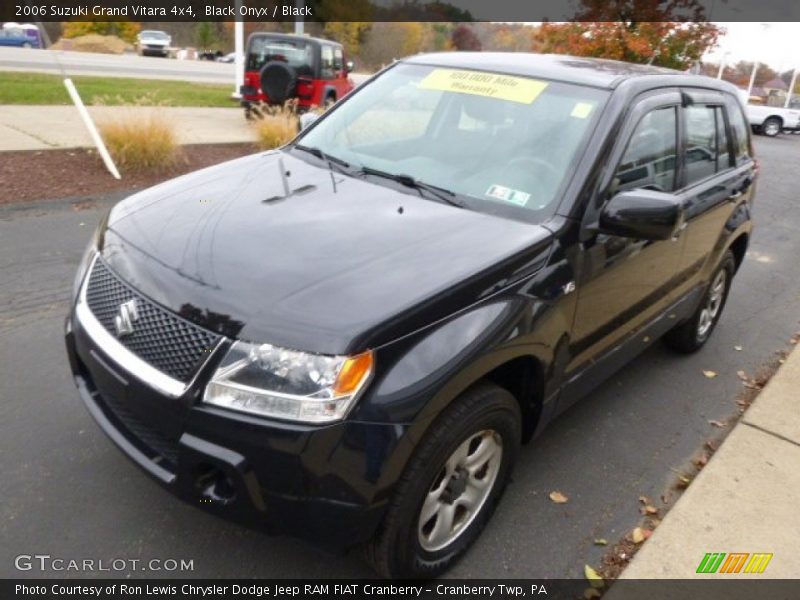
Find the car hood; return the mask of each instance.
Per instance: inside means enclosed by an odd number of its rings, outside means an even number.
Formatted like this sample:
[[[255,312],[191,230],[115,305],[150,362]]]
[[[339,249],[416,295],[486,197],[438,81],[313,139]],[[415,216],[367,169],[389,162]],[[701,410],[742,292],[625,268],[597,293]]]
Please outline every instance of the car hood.
[[[232,337],[321,353],[350,353],[373,348],[444,317],[492,293],[538,268],[546,257],[551,233],[543,227],[458,208],[309,164],[283,151],[249,156],[177,178],[131,196],[113,208],[99,237],[103,259],[119,276],[148,297],[192,321]]]

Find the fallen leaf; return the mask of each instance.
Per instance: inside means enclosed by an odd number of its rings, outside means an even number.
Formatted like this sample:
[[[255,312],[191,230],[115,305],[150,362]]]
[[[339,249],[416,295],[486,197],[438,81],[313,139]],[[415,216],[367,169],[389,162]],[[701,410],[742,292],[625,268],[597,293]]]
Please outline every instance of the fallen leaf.
[[[642,504],[649,504],[649,499],[645,496],[641,496],[640,495],[639,500]]]
[[[746,382],[749,381],[749,377],[747,375],[743,370],[736,371],[739,378],[739,379]]]
[[[706,441],[708,442],[705,442],[705,447],[711,451],[716,451],[716,445],[712,442],[710,441]]]
[[[559,491],[553,491],[548,495],[552,502],[559,504],[568,503],[568,497]]]
[[[737,351],[742,351],[744,347],[737,345],[733,348]]]
[[[632,540],[636,545],[642,543],[645,539],[644,533],[642,528],[638,527],[632,530],[631,536]]]
[[[717,420],[709,420],[709,424],[710,424],[715,427],[721,428],[725,428],[726,426],[725,424]]]
[[[645,512],[646,514],[653,515],[658,514],[658,509],[655,507],[651,505],[647,505],[646,507],[645,505]]]
[[[589,582],[592,587],[598,589],[604,587],[604,581],[602,577],[589,565],[585,565],[584,570],[585,577]]]
[[[661,499],[664,504],[669,504],[671,499],[671,496],[668,494],[663,494],[661,497]]]
[[[643,339],[643,343],[644,341],[645,343],[650,341],[650,337],[649,336],[645,336]]]
[[[652,530],[645,529],[644,528],[643,533],[645,539],[649,539],[652,535],[653,534]]]
[[[691,478],[690,478],[685,475],[680,475],[679,474],[677,487],[682,489],[688,487],[691,482]]]
[[[594,540],[594,544],[600,546],[606,546],[608,543],[606,539],[602,538],[598,538]]]
[[[718,374],[714,371],[710,370],[703,370],[703,375],[707,378],[711,379],[717,377]]]
[[[709,458],[705,455],[701,455],[701,456],[694,460],[694,464],[699,468],[700,468],[704,467],[707,463]]]
[[[582,597],[586,600],[592,600],[601,597],[601,593],[596,589],[590,587],[585,590]]]

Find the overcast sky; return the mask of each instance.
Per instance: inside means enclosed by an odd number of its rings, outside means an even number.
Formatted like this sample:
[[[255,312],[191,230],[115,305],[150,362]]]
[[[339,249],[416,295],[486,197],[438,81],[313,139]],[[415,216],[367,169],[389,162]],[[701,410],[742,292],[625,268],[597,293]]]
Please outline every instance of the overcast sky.
[[[726,59],[726,64],[743,60],[764,62],[780,72],[800,66],[800,22],[775,22],[771,23],[731,22],[732,23],[716,23],[726,29],[727,33],[719,40],[717,48],[706,56],[705,60],[718,63],[727,51],[731,53]]]

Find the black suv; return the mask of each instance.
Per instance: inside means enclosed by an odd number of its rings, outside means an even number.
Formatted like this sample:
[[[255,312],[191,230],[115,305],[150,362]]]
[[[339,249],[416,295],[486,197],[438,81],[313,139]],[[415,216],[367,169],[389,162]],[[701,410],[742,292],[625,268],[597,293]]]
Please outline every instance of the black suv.
[[[90,413],[121,450],[166,487],[196,506],[271,532],[290,533],[333,548],[360,547],[373,566],[386,576],[432,576],[445,570],[474,541],[497,505],[522,444],[562,411],[658,338],[680,352],[694,352],[706,342],[720,318],[733,278],[747,251],[756,169],[747,124],[735,88],[724,82],[655,68],[563,56],[455,53],[415,56],[386,68],[321,117],[284,148],[224,163],[139,192],[114,207],[95,233],[76,278],[74,305],[66,324],[66,343],[76,384]]]

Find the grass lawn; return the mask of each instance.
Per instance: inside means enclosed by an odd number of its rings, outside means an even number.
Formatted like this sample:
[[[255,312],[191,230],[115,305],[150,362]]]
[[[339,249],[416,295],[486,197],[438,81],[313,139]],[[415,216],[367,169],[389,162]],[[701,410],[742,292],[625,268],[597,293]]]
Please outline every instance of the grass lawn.
[[[208,84],[176,81],[86,76],[71,77],[85,104],[98,104],[112,105],[127,104],[150,104],[192,107],[236,107],[237,103],[230,98],[233,85]],[[0,71],[0,104],[29,105],[65,105],[71,103],[60,76],[47,74]]]

